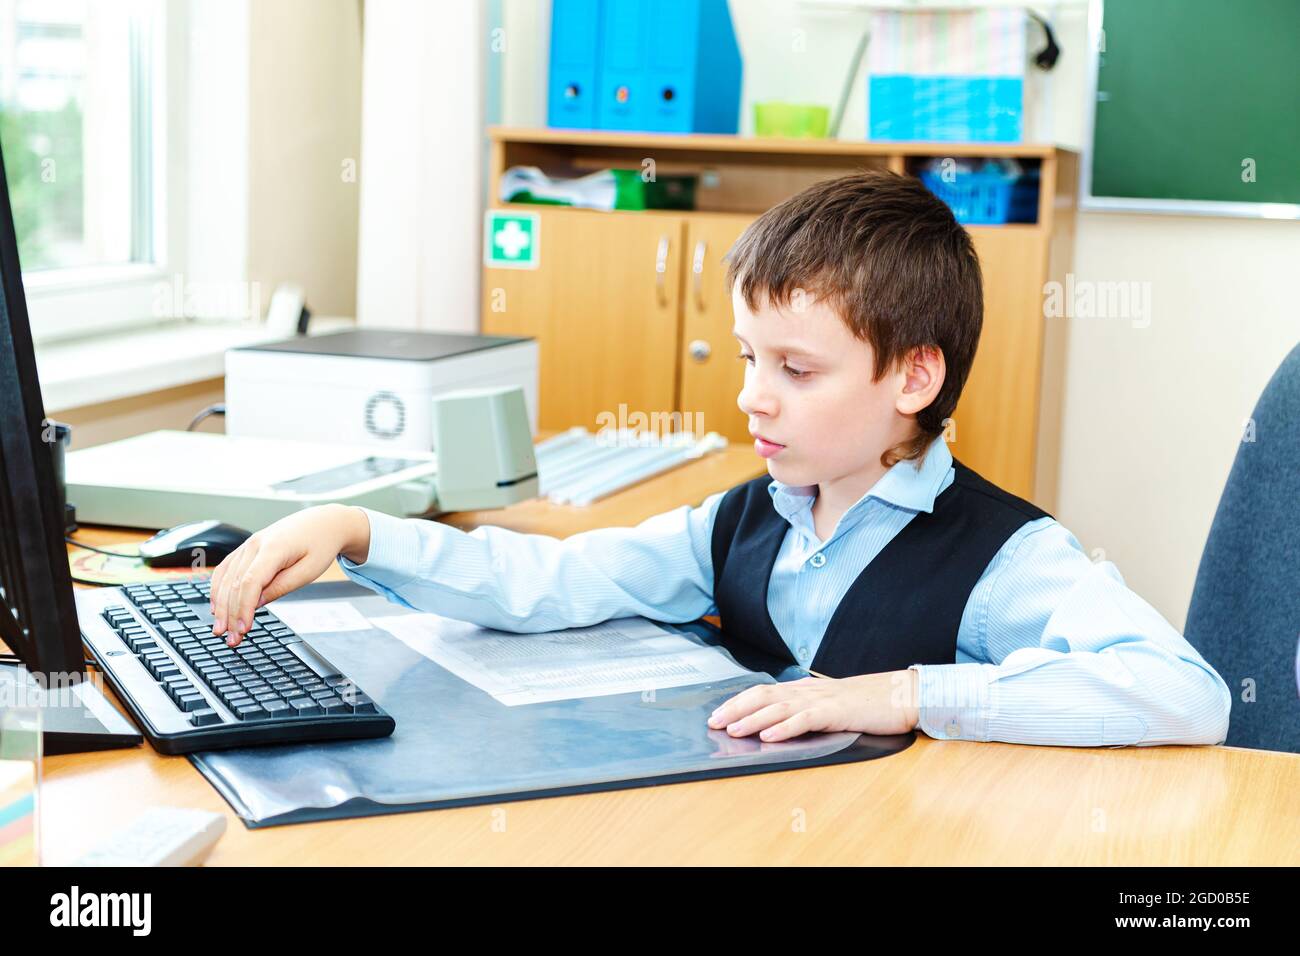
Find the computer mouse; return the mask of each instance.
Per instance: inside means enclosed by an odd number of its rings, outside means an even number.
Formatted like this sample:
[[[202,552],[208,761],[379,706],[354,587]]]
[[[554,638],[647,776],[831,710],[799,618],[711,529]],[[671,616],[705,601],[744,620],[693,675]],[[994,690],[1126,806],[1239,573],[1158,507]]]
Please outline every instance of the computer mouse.
[[[205,520],[185,523],[162,531],[139,545],[139,553],[147,566],[164,568],[188,566],[213,568],[251,536],[251,532],[214,520]]]

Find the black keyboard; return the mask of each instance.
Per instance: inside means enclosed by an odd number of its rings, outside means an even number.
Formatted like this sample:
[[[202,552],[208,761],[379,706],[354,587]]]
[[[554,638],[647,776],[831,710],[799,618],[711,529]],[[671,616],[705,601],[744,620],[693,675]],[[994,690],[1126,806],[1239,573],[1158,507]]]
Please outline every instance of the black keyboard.
[[[255,612],[253,625],[237,648],[228,648],[224,637],[213,636],[207,581],[178,581],[79,594],[83,617],[91,601],[112,634],[83,625],[83,637],[120,699],[132,712],[152,746],[161,753],[175,754],[248,745],[388,736],[396,723],[378,704],[264,607]]]

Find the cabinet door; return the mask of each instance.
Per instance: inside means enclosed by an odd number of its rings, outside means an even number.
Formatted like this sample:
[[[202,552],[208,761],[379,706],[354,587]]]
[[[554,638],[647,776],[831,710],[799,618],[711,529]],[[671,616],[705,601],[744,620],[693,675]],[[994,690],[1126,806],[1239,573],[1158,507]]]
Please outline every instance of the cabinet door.
[[[539,267],[535,270],[484,268],[482,327],[485,334],[534,336],[540,344],[539,428],[554,429],[582,426],[596,431],[602,411],[622,420],[636,412],[667,417],[674,411],[679,325],[679,297],[684,220],[680,216],[642,212],[604,212],[569,209],[539,209]]]
[[[743,385],[745,365],[737,358],[740,347],[732,334],[733,318],[731,300],[725,285],[726,268],[722,258],[754,217],[750,216],[700,215],[688,220],[686,230],[681,357],[680,409],[684,413],[685,427],[692,428],[699,415],[705,431],[715,431],[734,441],[750,443],[746,417],[737,407],[737,397]]]
[[[969,227],[981,263],[984,292],[984,321],[976,359],[953,418],[957,440],[950,446],[954,456],[1008,492],[1033,500],[1043,338],[1042,283],[1046,257],[1045,241],[1038,230],[1013,226]]]

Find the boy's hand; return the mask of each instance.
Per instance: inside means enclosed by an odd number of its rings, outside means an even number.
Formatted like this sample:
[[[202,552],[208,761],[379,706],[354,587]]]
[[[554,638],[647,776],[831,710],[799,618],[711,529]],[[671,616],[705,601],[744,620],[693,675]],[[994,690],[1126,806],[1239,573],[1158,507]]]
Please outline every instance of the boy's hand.
[[[850,731],[881,735],[901,734],[912,730],[920,723],[917,703],[919,674],[914,669],[856,676],[842,679],[811,677],[784,683],[756,685],[727,700],[709,719],[708,726],[715,729],[725,728],[731,736],[745,736],[758,732],[764,742],[788,740],[810,731]]]
[[[369,521],[361,509],[339,505],[326,505],[307,509],[280,520],[254,534],[215,568],[210,583],[210,607],[214,618],[213,635],[227,634],[227,645],[235,647],[252,625],[254,612],[257,608],[317,579],[341,553],[357,563],[364,563],[369,551]]]

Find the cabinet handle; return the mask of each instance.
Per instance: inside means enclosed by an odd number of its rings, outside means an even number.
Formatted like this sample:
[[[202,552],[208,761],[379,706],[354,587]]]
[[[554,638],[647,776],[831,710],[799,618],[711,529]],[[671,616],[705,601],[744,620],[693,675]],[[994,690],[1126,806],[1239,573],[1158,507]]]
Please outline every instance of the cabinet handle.
[[[688,347],[689,354],[694,361],[698,363],[702,363],[707,362],[711,355],[711,346],[706,340],[700,339],[696,339],[691,342]]]
[[[702,312],[706,309],[703,293],[703,276],[704,266],[707,249],[707,242],[700,239],[695,246],[692,269],[693,275],[693,284],[698,310]]]
[[[655,266],[656,278],[656,293],[659,304],[662,308],[668,305],[666,286],[666,278],[670,241],[668,235],[660,236],[657,249]]]

